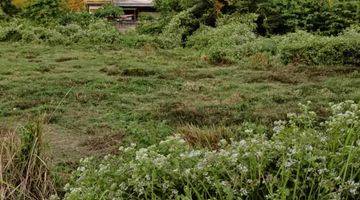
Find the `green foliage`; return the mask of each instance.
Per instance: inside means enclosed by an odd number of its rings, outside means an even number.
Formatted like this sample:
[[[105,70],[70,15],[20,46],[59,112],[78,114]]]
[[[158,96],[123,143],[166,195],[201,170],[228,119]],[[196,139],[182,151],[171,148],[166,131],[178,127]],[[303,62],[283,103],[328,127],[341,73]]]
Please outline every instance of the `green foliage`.
[[[360,42],[360,35],[356,28],[349,28],[341,36],[322,36],[316,35],[302,31],[300,31],[282,36],[275,36],[271,38],[263,38],[261,37],[252,42],[236,47],[236,52],[234,57],[237,59],[241,59],[245,57],[264,52],[271,54],[269,55],[278,56],[284,64],[293,63],[302,63],[310,65],[335,65],[339,64],[360,66]]]
[[[22,17],[30,20],[34,21],[34,24],[45,26],[55,26],[59,24],[61,25],[74,24],[78,24],[82,26],[87,26],[92,23],[94,23],[97,19],[91,14],[87,12],[72,12],[66,9],[64,5],[64,0],[36,0],[22,11]]]
[[[338,199],[344,198],[351,199],[358,199],[360,186],[359,179],[360,148],[359,144],[360,138],[360,112],[359,105],[351,101],[347,101],[342,103],[331,105],[331,116],[319,124],[316,113],[311,111],[308,105],[300,105],[302,112],[298,114],[288,114],[288,121],[278,121],[274,123],[273,133],[271,137],[261,134],[254,134],[240,140],[228,139],[222,139],[217,145],[219,149],[195,148],[187,145],[185,140],[179,136],[171,137],[164,141],[146,148],[137,149],[134,145],[120,148],[120,154],[115,156],[106,156],[103,160],[97,161],[91,157],[82,160],[79,168],[74,172],[71,182],[65,186],[66,194],[65,199],[172,199],[255,199],[259,198],[274,199],[321,199],[325,198]],[[247,129],[245,133],[252,133],[253,129]]]
[[[164,14],[167,14],[173,12],[179,12],[190,8],[197,4],[201,3],[202,2],[206,2],[203,0],[164,0],[155,0],[155,5],[158,10]]]
[[[274,34],[292,32],[297,29],[305,30],[311,32],[320,32],[327,35],[336,35],[348,27],[352,24],[360,23],[360,12],[359,14],[360,5],[360,1],[324,1],[304,0],[298,1],[276,0],[271,0],[259,4],[258,12],[264,19],[262,26],[263,26],[268,34]]]
[[[161,0],[156,3],[160,9],[160,10],[164,10],[162,15],[167,18],[170,16],[171,19],[166,26],[164,26],[160,40],[164,40],[162,46],[170,47],[174,47],[185,46],[187,41],[188,37],[192,35],[200,26],[202,24],[210,26],[215,26],[216,20],[216,14],[214,6],[212,1],[203,0],[191,1],[184,0],[180,1],[175,1]],[[172,14],[175,12],[177,14]]]
[[[282,40],[279,44],[279,53],[284,63],[299,62],[309,64],[329,64],[333,65],[338,64],[348,64],[360,66],[360,34],[349,36],[328,37],[324,37],[312,35],[308,33],[302,32],[298,32],[293,34],[290,34],[282,38]]]
[[[150,34],[154,35],[162,33],[162,32],[167,24],[169,23],[170,19],[170,17],[164,15],[164,16],[159,17],[147,16],[146,17],[140,16],[139,24],[138,25],[136,29],[138,33],[143,34]]]
[[[193,9],[189,9],[179,13],[171,19],[171,21],[165,26],[163,31],[161,35],[160,34],[160,39],[163,44],[163,46],[168,48],[171,47],[180,47],[185,45],[186,41],[186,37],[190,35],[190,32],[194,31],[199,25],[199,24],[198,20],[194,19],[193,13]]]
[[[45,22],[61,17],[64,13],[65,15],[64,10],[61,9],[61,0],[37,0],[29,6],[25,8],[23,12],[23,16],[30,19],[35,20],[39,22]]]
[[[124,35],[118,32],[114,26],[104,20],[94,19],[89,24],[85,23],[81,24],[71,23],[64,25],[52,25],[43,26],[28,20],[18,19],[14,19],[7,22],[3,22],[0,28],[0,41],[4,42],[9,41],[14,42],[35,43],[43,43],[51,45],[69,45],[78,44],[91,45],[114,46],[121,45],[134,47],[143,45],[146,43],[151,41],[151,38],[143,36],[134,36],[130,34]],[[84,18],[88,18],[86,14]]]
[[[235,47],[252,41],[256,39],[256,35],[253,31],[255,27],[254,20],[256,17],[256,15],[237,15],[233,16],[224,16],[219,19],[216,27],[203,26],[196,31],[192,36],[190,36],[186,44],[189,47],[204,51],[209,57],[209,61],[212,63],[223,63],[231,57],[234,52]]]
[[[293,32],[298,29],[305,30],[309,32],[319,32],[325,35],[336,35],[353,24],[360,23],[360,12],[359,14],[360,5],[360,1],[344,1],[336,0],[326,1],[304,0],[297,1],[279,0],[213,0],[209,1],[203,0],[194,1],[180,0],[157,0],[156,4],[159,10],[165,15],[169,15],[181,12],[194,6],[204,8],[197,10],[195,19],[203,18],[213,26],[219,13],[223,14],[256,13],[259,17],[257,20],[257,32],[263,35],[280,34],[284,34],[289,32]]]
[[[19,12],[19,10],[12,4],[11,0],[1,0],[0,3],[0,18],[1,20],[1,15],[5,15],[3,14],[9,15],[13,15]]]
[[[243,44],[251,41],[255,39],[256,37],[253,31],[255,27],[254,20],[256,17],[256,15],[246,15],[242,16],[233,16],[231,17],[225,16],[219,19],[216,27],[203,26],[192,35],[187,42],[187,46],[192,47],[196,49],[207,49],[212,46],[219,46],[230,49],[234,46]]]
[[[64,25],[73,24],[77,24],[83,27],[85,26],[89,26],[90,24],[95,23],[98,19],[94,17],[95,16],[90,13],[86,12],[67,12],[57,18],[59,24]]]
[[[107,4],[101,8],[97,9],[95,13],[93,14],[97,17],[102,18],[114,18],[118,17],[123,14],[124,14],[123,9],[121,7],[112,5],[113,4]]]
[[[210,63],[215,64],[222,64],[228,62],[227,58],[228,56],[227,52],[229,52],[225,49],[222,49],[218,47],[211,47],[208,51],[208,59]]]

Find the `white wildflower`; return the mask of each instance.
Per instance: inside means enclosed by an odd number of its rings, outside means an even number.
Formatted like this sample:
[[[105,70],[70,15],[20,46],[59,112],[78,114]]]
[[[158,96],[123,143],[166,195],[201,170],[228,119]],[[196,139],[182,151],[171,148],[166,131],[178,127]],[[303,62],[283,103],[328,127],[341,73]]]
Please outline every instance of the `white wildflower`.
[[[253,130],[251,129],[247,129],[246,128],[245,133],[250,134],[254,133],[253,132]]]

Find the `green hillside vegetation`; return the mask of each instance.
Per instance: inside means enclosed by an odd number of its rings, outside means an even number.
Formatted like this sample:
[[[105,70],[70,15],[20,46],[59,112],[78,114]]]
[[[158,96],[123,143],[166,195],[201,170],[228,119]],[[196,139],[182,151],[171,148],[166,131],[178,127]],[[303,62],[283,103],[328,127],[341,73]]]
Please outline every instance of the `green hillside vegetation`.
[[[89,199],[344,199],[360,199],[360,26],[360,1],[353,1],[217,0],[155,0],[159,15],[141,15],[137,29],[123,32],[117,30],[112,20],[124,12],[110,5],[94,14],[66,11],[61,1],[38,0],[21,10],[11,10],[11,4],[1,3],[0,18],[0,199]]]

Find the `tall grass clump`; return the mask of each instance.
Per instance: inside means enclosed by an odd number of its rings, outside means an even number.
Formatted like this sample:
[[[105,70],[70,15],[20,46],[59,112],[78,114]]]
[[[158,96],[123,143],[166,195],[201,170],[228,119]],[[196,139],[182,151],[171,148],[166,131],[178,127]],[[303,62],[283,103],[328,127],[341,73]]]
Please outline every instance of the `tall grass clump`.
[[[227,138],[210,140],[217,143],[215,148],[188,144],[189,134],[173,136],[157,144],[144,148],[136,148],[135,144],[128,147],[120,147],[120,155],[108,156],[99,161],[93,158],[82,159],[79,167],[74,173],[72,179],[65,187],[67,200],[84,199],[360,199],[360,106],[352,101],[347,101],[342,103],[330,105],[331,114],[325,121],[318,118],[315,112],[311,111],[309,104],[300,105],[302,112],[298,114],[288,114],[288,120],[275,122],[272,131],[266,134],[257,134],[250,129],[244,130],[248,136],[238,139]],[[195,130],[196,136],[203,135],[199,130]],[[187,127],[186,131],[192,130]]]
[[[51,177],[51,175],[47,164],[48,160],[44,150],[43,133],[41,127],[37,122],[33,124],[29,124],[23,127],[16,132],[8,130],[4,131],[0,131],[0,191],[0,199],[7,199],[11,200],[28,199],[32,200],[47,199],[52,195],[56,193]]]

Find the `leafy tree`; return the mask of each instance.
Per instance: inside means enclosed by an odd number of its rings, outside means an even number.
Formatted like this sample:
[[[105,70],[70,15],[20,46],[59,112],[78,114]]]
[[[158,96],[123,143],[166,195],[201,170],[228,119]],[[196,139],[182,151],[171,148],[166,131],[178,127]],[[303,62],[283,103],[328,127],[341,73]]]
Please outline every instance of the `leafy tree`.
[[[0,3],[0,8],[5,15],[13,15],[19,12],[19,10],[12,4],[11,0],[1,0]]]
[[[36,0],[34,3],[24,9],[23,16],[27,17],[34,20],[41,21],[45,21],[55,19],[61,17],[63,13],[64,15],[63,5],[61,0]]]
[[[199,24],[214,26],[218,17],[224,14],[243,13],[254,13],[258,14],[257,25],[257,32],[263,35],[279,34],[283,34],[300,29],[312,32],[318,32],[327,35],[336,35],[351,25],[360,23],[360,1],[352,0],[299,0],[295,1],[283,0],[155,0],[155,4],[158,10],[165,16],[174,16],[175,14],[194,7],[191,18],[196,20],[195,27]]]
[[[96,17],[103,18],[107,17],[110,18],[115,18],[123,14],[124,13],[122,8],[117,6],[115,6],[111,4],[107,4],[101,8],[97,10],[96,11],[94,14]]]
[[[264,26],[269,34],[281,34],[294,31],[297,29],[302,29],[311,32],[320,32],[329,35],[336,35],[352,24],[360,23],[360,16],[359,12],[360,8],[360,1],[339,1],[331,0],[325,1],[303,0],[299,1],[277,0],[269,0],[259,5],[258,11],[264,18]]]

